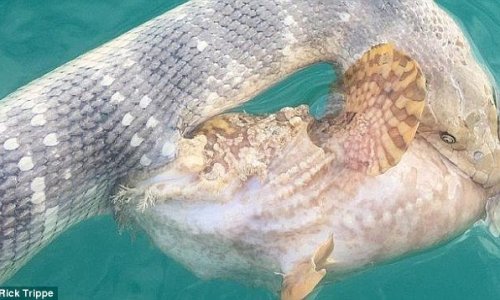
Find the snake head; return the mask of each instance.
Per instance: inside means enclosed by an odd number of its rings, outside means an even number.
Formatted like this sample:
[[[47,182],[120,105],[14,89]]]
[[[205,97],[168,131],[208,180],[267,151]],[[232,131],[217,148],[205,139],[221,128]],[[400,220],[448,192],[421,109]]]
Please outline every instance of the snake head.
[[[467,64],[464,60],[462,64],[450,66],[450,69],[438,78],[434,77],[429,83],[428,105],[425,110],[419,131],[434,147],[477,183],[489,190],[492,195],[500,192],[500,146],[498,132],[498,122],[495,90],[492,78],[472,57]]]

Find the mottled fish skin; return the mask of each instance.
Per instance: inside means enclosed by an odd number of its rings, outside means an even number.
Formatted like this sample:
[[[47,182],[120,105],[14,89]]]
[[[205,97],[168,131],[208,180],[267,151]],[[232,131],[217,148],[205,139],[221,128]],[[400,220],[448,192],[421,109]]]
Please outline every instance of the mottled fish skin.
[[[374,44],[390,41],[419,61],[429,82],[429,107],[423,122],[430,128],[446,127],[441,119],[454,123],[445,107],[474,108],[491,101],[488,95],[470,99],[449,98],[446,92],[457,94],[456,87],[448,90],[449,76],[460,72],[488,82],[486,75],[477,64],[459,27],[430,0],[415,1],[395,0],[390,1],[252,0],[193,0],[146,23],[102,46],[68,63],[18,90],[4,99],[0,106],[0,281],[7,279],[39,250],[65,229],[79,221],[109,210],[109,200],[121,178],[139,176],[166,164],[176,156],[176,142],[180,136],[207,118],[243,102],[295,70],[319,61],[330,61],[344,70]],[[480,89],[485,93],[491,92],[490,84]],[[454,64],[464,66],[461,70],[453,69]],[[453,118],[463,118],[462,112]]]
[[[328,126],[335,139],[315,141],[314,132],[325,127],[315,127],[305,107],[284,109],[266,118],[236,114],[221,115],[209,120],[191,139],[183,139],[179,144],[182,151],[176,160],[154,177],[125,189],[115,204],[125,220],[142,228],[159,248],[201,278],[228,278],[277,291],[282,283],[285,291],[297,281],[294,274],[300,277],[311,270],[311,257],[325,240],[332,236],[335,243],[333,251],[328,251],[313,276],[314,286],[325,268],[329,273],[326,280],[334,280],[352,271],[425,248],[456,236],[465,230],[483,214],[486,201],[486,190],[467,176],[418,135],[411,143],[399,163],[381,175],[373,176],[349,164],[340,148],[331,148],[331,143],[343,143],[335,126]]]

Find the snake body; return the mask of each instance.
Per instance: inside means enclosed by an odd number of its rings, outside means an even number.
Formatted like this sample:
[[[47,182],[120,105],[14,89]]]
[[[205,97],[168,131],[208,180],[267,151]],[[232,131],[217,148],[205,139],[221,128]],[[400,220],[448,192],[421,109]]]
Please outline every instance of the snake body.
[[[156,18],[60,67],[9,95],[0,104],[0,282],[5,280],[61,232],[80,221],[110,210],[110,198],[123,178],[142,178],[175,158],[179,138],[207,118],[242,103],[295,70],[320,61],[332,62],[341,70],[347,69],[366,49],[381,42],[392,42],[420,62],[429,84],[429,106],[422,119],[431,142],[435,144],[433,132],[440,132],[463,116],[463,112],[493,106],[491,88],[487,76],[474,59],[467,42],[456,23],[430,0],[415,1],[397,0],[383,1],[360,0],[354,1],[288,0],[193,0]],[[479,177],[467,161],[468,173],[487,187],[496,186],[495,176],[486,171]],[[490,128],[491,114],[479,114],[476,123],[488,128],[497,137],[486,146],[494,152],[498,139],[495,128]],[[470,87],[466,93],[451,84],[451,79],[475,74]],[[454,115],[445,110],[451,105],[462,112]],[[472,137],[467,146],[476,147],[479,143]],[[467,93],[478,96],[470,100]]]

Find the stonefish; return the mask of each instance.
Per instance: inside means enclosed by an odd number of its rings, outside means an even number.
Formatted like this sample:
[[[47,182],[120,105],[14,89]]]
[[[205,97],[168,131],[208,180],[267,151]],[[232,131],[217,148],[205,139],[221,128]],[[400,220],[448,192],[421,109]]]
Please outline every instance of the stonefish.
[[[426,92],[425,81],[417,62],[388,45],[380,45],[370,50],[344,74],[342,86],[346,102],[341,113],[327,115],[317,122],[309,116],[307,107],[287,108],[267,117],[254,117],[243,114],[222,115],[206,121],[188,137],[180,141],[178,158],[168,166],[127,183],[114,199],[117,215],[142,227],[162,250],[182,262],[200,277],[231,277],[276,289],[282,282],[281,299],[304,299],[328,272],[332,275],[348,272],[372,262],[395,257],[412,250],[421,249],[463,231],[484,212],[486,191],[471,180],[437,152],[421,137],[414,138],[424,106]]]
[[[328,271],[334,275],[431,245],[458,234],[483,215],[487,199],[496,197],[500,190],[500,149],[494,87],[487,73],[476,60],[458,25],[431,0],[346,1],[296,0],[193,0],[152,20],[57,69],[8,96],[0,105],[0,281],[5,280],[59,233],[80,220],[115,210],[117,217],[131,221],[144,228],[161,248],[204,278],[226,276],[278,289],[282,285],[282,299],[299,299],[307,295]],[[346,103],[341,113],[317,121],[310,119],[304,108],[286,109],[275,115],[260,118],[241,115],[213,117],[240,104],[294,71],[320,61],[332,62],[344,76],[343,93]]]

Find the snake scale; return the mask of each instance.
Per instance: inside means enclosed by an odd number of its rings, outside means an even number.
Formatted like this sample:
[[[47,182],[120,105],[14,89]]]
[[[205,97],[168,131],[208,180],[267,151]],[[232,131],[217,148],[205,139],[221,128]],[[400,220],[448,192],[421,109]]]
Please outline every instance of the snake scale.
[[[6,280],[38,251],[71,225],[111,209],[109,200],[124,178],[141,178],[166,165],[175,158],[179,139],[206,119],[242,103],[296,70],[321,61],[332,62],[340,71],[345,70],[371,46],[385,42],[393,43],[420,63],[428,85],[428,104],[422,118],[421,135],[473,179],[495,194],[498,190],[499,173],[497,118],[491,81],[474,57],[468,42],[456,23],[432,1],[387,0],[326,1],[318,0],[193,0],[146,23],[58,68],[7,96],[0,104],[0,273],[0,282]],[[442,142],[443,132],[457,140],[452,146]]]

